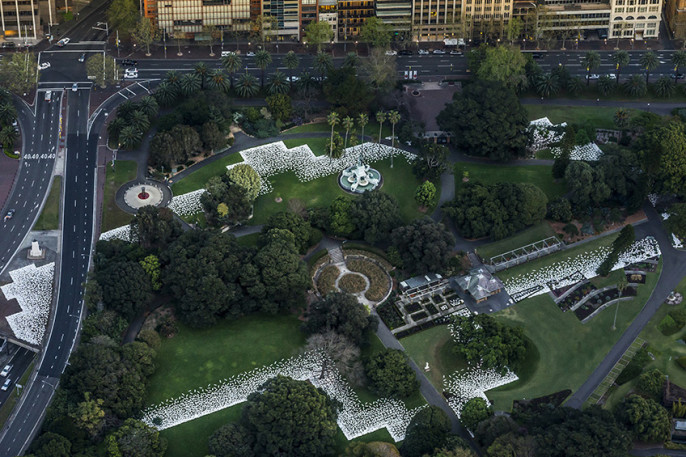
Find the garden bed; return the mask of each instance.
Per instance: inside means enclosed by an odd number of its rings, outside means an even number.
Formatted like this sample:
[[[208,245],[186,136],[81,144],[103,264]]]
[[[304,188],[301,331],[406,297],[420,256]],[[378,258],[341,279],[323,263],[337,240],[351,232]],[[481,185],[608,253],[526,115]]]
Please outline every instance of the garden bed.
[[[394,304],[390,301],[386,301],[386,302],[376,307],[376,311],[379,316],[388,328],[392,330],[399,327],[405,325],[405,322]]]
[[[625,274],[627,281],[627,282],[631,283],[640,284],[645,284],[646,280],[646,276],[645,274],[637,273],[627,273]]]
[[[346,274],[339,279],[338,283],[338,287],[341,291],[353,294],[361,292],[365,289],[366,283],[364,279],[359,275],[355,274]]]
[[[342,247],[343,252],[345,257],[352,256],[361,256],[368,257],[380,263],[383,267],[389,271],[393,269],[393,267],[384,256],[381,255],[382,250],[370,246],[369,248],[362,248],[362,246],[354,243],[345,243]]]
[[[557,303],[561,310],[564,312],[572,308],[585,297],[598,289],[591,283],[587,283],[580,286],[566,297],[558,302]]]
[[[614,288],[600,292],[595,296],[589,299],[581,306],[574,311],[574,314],[582,321],[588,317],[601,307],[612,301],[622,298],[636,296],[637,292],[635,288],[627,287],[620,296],[619,289]]]
[[[415,313],[421,310],[422,310],[422,306],[416,303],[412,303],[410,304],[405,306],[405,311],[410,314]]]
[[[538,413],[547,410],[551,407],[557,408],[571,395],[572,391],[567,389],[561,391],[529,400],[515,400],[513,403],[513,411],[520,413]]]
[[[369,279],[370,283],[369,289],[365,292],[365,296],[368,300],[377,302],[383,300],[391,288],[391,281],[386,272],[379,266],[370,260],[362,259],[347,259],[346,265],[350,271],[361,273]]]
[[[321,295],[325,295],[330,292],[335,290],[335,282],[339,275],[341,271],[334,265],[330,265],[323,268],[317,279],[317,289]]]
[[[425,311],[422,311],[411,315],[413,321],[414,320],[416,322],[425,318],[429,316],[428,315]]]
[[[427,305],[429,306],[426,306],[426,311],[431,315],[437,314],[439,312],[435,305],[431,304]]]
[[[646,272],[655,272],[657,267],[657,263],[655,263],[648,261],[642,261],[625,266],[624,270],[630,270]],[[653,259],[648,259],[651,260]]]

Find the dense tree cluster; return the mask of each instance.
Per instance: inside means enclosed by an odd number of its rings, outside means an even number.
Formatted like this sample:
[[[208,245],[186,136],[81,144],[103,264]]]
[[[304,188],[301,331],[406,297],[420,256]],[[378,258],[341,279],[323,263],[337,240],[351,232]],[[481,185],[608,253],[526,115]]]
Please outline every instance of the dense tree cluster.
[[[653,399],[647,399],[637,395],[631,395],[624,399],[617,409],[616,413],[618,421],[626,425],[636,439],[647,442],[662,442],[670,439],[671,424],[668,411]]]
[[[109,138],[110,145],[119,145],[121,148],[129,150],[136,148],[141,142],[145,134],[150,128],[152,121],[157,117],[159,109],[158,105],[154,97],[150,96],[146,96],[135,102],[128,100],[117,107],[116,117],[107,127]]]
[[[234,224],[246,220],[251,216],[254,201],[259,191],[261,181],[259,176],[250,165],[240,165],[238,170],[230,170],[223,175],[210,178],[206,184],[206,191],[200,198],[209,224]]]
[[[434,449],[442,447],[446,443],[451,427],[450,420],[444,411],[435,406],[431,405],[416,413],[407,428],[405,439],[402,444],[401,451],[403,457],[420,457],[433,451]]]
[[[483,421],[489,418],[493,413],[484,399],[480,397],[476,397],[469,400],[464,406],[461,412],[460,420],[469,430],[476,430],[476,427]]]
[[[420,274],[443,271],[453,254],[453,249],[455,242],[454,236],[441,224],[435,222],[429,218],[423,218],[414,221],[408,225],[396,228],[391,234],[391,241],[399,254],[405,269],[409,272]]]
[[[527,345],[522,328],[506,326],[488,315],[483,314],[466,317],[462,316],[455,316],[454,320],[455,338],[456,343],[453,347],[456,354],[460,355],[470,362],[479,363],[486,368],[504,369],[506,367],[513,369],[526,355]]]
[[[456,193],[455,199],[445,205],[444,210],[445,214],[451,218],[460,234],[468,238],[478,238],[489,236],[495,239],[501,239],[538,222],[545,217],[548,199],[541,189],[534,185],[527,183],[519,184],[502,182],[494,184],[483,184],[479,182],[468,182],[459,186]]]
[[[628,249],[635,241],[635,233],[632,225],[626,225],[620,232],[616,239],[612,242],[611,250],[596,271],[599,275],[606,276],[610,273],[617,262],[620,254]]]
[[[303,331],[309,335],[317,333],[325,333],[331,331],[344,336],[357,345],[362,346],[366,345],[371,332],[375,331],[378,324],[377,319],[369,313],[365,307],[359,303],[355,296],[344,293],[330,293],[324,298],[311,304],[308,309],[306,316],[307,320],[302,326]]]
[[[174,219],[174,213],[167,208],[159,208],[151,205],[147,205],[139,209],[130,224],[131,232],[131,237],[136,240],[145,249],[150,249],[163,250],[174,240],[181,234],[181,226],[179,222]]]
[[[391,349],[385,349],[374,354],[364,361],[365,372],[369,381],[369,387],[381,397],[392,397],[400,399],[407,398],[419,390],[419,382],[413,369],[409,366],[407,357],[402,351]]]
[[[439,114],[437,121],[441,129],[453,133],[453,144],[464,154],[481,156],[500,161],[506,161],[525,156],[528,139],[527,129],[529,122],[526,112],[514,92],[498,82],[484,81],[479,80],[465,86],[463,90],[455,93],[453,101]]]
[[[321,233],[312,228],[309,222],[305,220],[302,216],[293,212],[280,212],[272,215],[262,229],[260,243],[267,244],[268,240],[267,236],[270,230],[277,229],[288,230],[294,235],[296,248],[299,252],[304,254],[310,246],[317,243],[321,237]]]

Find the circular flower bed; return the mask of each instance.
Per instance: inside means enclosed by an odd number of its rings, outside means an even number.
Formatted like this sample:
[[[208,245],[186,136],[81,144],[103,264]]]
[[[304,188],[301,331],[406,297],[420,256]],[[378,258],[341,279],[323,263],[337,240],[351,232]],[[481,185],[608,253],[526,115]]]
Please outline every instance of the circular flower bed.
[[[365,292],[365,296],[368,300],[376,302],[383,300],[390,289],[391,285],[391,281],[388,273],[375,263],[369,260],[361,258],[352,258],[348,257],[346,264],[349,270],[360,273],[368,278],[370,285],[369,289]]]
[[[364,291],[367,286],[366,282],[362,276],[358,274],[346,274],[340,278],[338,282],[338,287],[341,291],[349,293],[358,293]]]
[[[330,292],[335,290],[335,283],[341,271],[334,265],[330,265],[323,268],[317,279],[316,285],[318,290],[321,295],[325,295]]]

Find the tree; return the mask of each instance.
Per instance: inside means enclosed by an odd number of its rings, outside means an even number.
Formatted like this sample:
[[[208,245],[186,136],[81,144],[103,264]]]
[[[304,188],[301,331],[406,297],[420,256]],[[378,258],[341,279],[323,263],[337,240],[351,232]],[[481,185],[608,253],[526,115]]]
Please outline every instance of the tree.
[[[293,108],[292,107],[291,98],[285,94],[277,94],[266,97],[267,106],[270,112],[275,119],[285,122],[291,118]]]
[[[631,395],[624,399],[617,409],[617,419],[628,427],[636,439],[647,442],[662,442],[668,440],[670,436],[671,424],[668,411],[658,403],[651,399],[645,399],[637,395]]]
[[[300,60],[298,56],[296,55],[294,51],[290,51],[283,57],[283,64],[290,72],[289,83],[292,89],[294,79],[294,70],[298,68]]]
[[[614,123],[616,127],[621,128],[626,127],[629,123],[630,113],[626,109],[619,107],[615,112],[613,118]]]
[[[684,238],[686,237],[686,203],[676,203],[669,208],[669,212],[670,216],[665,223],[670,231],[674,233],[678,236]]]
[[[676,88],[676,83],[667,76],[661,76],[656,82],[653,87],[654,87],[655,92],[659,97],[666,98],[673,96],[675,92]]]
[[[686,127],[680,122],[672,122],[657,130],[656,137],[659,138],[657,146],[657,157],[653,156],[651,159],[659,158],[659,180],[661,181],[664,191],[681,195],[686,195]]]
[[[665,376],[659,369],[655,368],[641,374],[638,379],[637,384],[638,390],[650,396],[656,400],[660,400],[662,397],[664,387],[666,380]]]
[[[178,95],[178,91],[176,87],[172,84],[166,81],[162,81],[158,86],[153,95],[160,105],[165,106],[171,106],[175,101]]]
[[[151,286],[153,291],[158,291],[161,287],[160,277],[161,271],[159,260],[157,256],[151,254],[147,256],[142,260],[139,263],[149,278],[151,282]]]
[[[476,430],[479,423],[489,418],[493,413],[484,399],[480,397],[476,397],[469,400],[462,409],[460,415],[460,420],[469,430]]]
[[[295,213],[282,211],[271,215],[262,228],[261,234],[266,236],[271,229],[281,229],[290,231],[294,236],[296,249],[300,252],[306,252],[310,244],[312,232],[312,228],[309,222],[299,215]],[[267,244],[267,240],[263,239],[261,244]]]
[[[334,129],[336,125],[340,122],[340,118],[338,114],[334,111],[333,111],[327,115],[327,121],[331,128],[329,155],[330,158],[333,158],[333,145],[334,145],[333,141]]]
[[[71,451],[72,445],[70,441],[60,434],[49,432],[44,432],[31,444],[31,448],[35,457],[69,457],[72,455]]]
[[[382,111],[378,111],[375,116],[376,120],[379,124],[379,133],[378,140],[379,144],[381,142],[382,134],[382,129],[384,121],[388,118],[386,113]]]
[[[601,75],[596,84],[598,90],[601,95],[606,96],[613,92],[616,85],[610,77],[609,75]]]
[[[34,53],[29,53],[27,48],[26,52],[18,52],[11,54],[7,54],[4,59],[0,62],[0,86],[11,92],[18,94],[24,94],[36,87],[39,75],[36,56]],[[9,103],[9,99],[4,102]]]
[[[363,73],[371,85],[379,91],[386,92],[392,89],[395,85],[397,73],[396,62],[395,56],[386,54],[385,50],[381,48],[373,48],[370,52],[369,57],[362,62],[362,67]]]
[[[215,122],[209,121],[202,125],[202,139],[205,149],[213,152],[221,149],[225,147],[227,142],[225,134]]]
[[[466,86],[462,92],[455,93],[453,100],[439,115],[437,119],[439,125],[442,129],[453,133],[456,147],[468,154],[478,155],[501,161],[506,161],[525,155],[528,138],[525,132],[528,125],[528,118],[524,109],[514,93],[498,82],[477,81]]]
[[[286,94],[289,90],[290,86],[284,73],[277,71],[270,78],[268,86],[268,92],[273,95],[276,94]]]
[[[640,56],[639,63],[644,70],[646,74],[646,80],[645,78],[646,87],[649,83],[649,74],[659,66],[660,62],[655,53],[651,51],[646,51]]]
[[[402,444],[401,449],[403,457],[420,457],[438,447],[441,447],[445,442],[451,427],[450,421],[445,412],[436,406],[431,405],[423,408],[415,414],[407,428],[405,438]]]
[[[223,67],[228,71],[230,79],[231,86],[233,86],[234,82],[233,78],[234,74],[242,68],[242,60],[237,54],[232,52],[226,56],[221,59]]]
[[[585,208],[597,206],[608,198],[611,192],[609,188],[605,183],[600,171],[591,167],[588,163],[580,161],[572,161],[566,169],[565,176],[568,186],[569,199],[575,209]]]
[[[316,388],[306,381],[297,381],[281,376],[277,376],[266,383],[259,392],[251,394],[243,409],[242,422],[255,438],[253,450],[256,455],[312,455],[325,456],[334,454],[337,429],[336,420],[338,405],[328,398],[322,390]]]
[[[436,196],[436,188],[434,184],[430,181],[425,181],[418,186],[415,192],[415,200],[419,206],[424,207],[429,207],[433,202]]]
[[[123,73],[120,66],[116,64],[115,58],[107,56],[105,60],[105,68],[103,69],[103,54],[94,54],[86,59],[86,72],[89,78],[94,80],[94,82],[104,88],[108,84],[113,84],[119,81]]]
[[[512,327],[504,325],[486,314],[466,317],[460,316],[454,316],[455,342],[454,351],[471,362],[480,362],[484,368],[492,368],[504,371],[507,366],[511,369],[526,356],[526,344],[522,327]]]
[[[401,219],[397,200],[391,195],[376,190],[371,192],[365,192],[360,198],[355,200],[350,209],[350,214],[353,220],[357,220],[357,228],[365,241],[373,244],[387,237],[390,232],[399,225]]]
[[[84,395],[84,400],[76,405],[76,408],[70,411],[69,415],[72,419],[77,427],[87,431],[91,437],[96,436],[102,428],[105,416],[105,412],[102,408],[103,400],[99,399],[92,399],[90,393],[86,392]]]
[[[422,144],[419,154],[413,165],[413,170],[418,178],[433,181],[439,180],[441,176],[448,168],[447,162],[448,150],[446,146],[437,144],[432,142],[426,142]]]
[[[364,113],[360,113],[358,116],[357,122],[361,129],[360,143],[364,143],[365,141],[364,130],[366,125],[368,124],[369,120],[368,114]]]
[[[560,88],[559,82],[557,76],[551,73],[541,75],[537,80],[535,87],[538,94],[544,97],[550,97],[556,95]]]
[[[321,52],[322,44],[330,42],[335,36],[330,24],[326,21],[312,21],[304,28],[305,38],[304,42],[317,46],[317,53]]]
[[[148,119],[154,118],[158,115],[159,111],[159,107],[157,102],[153,96],[148,95],[143,97],[139,100],[137,104],[140,111],[147,116]]]
[[[9,125],[17,119],[17,113],[16,109],[12,104],[10,100],[0,102],[0,124]]]
[[[622,69],[629,64],[630,56],[628,52],[624,50],[617,50],[612,56],[612,60],[616,67],[616,72],[615,70],[616,78],[616,82],[618,86],[620,81],[619,75]]]
[[[520,37],[521,33],[524,25],[522,20],[518,17],[514,17],[508,21],[506,33],[507,39],[510,41],[511,45],[514,45],[514,41]]]
[[[141,16],[137,23],[135,28],[132,32],[132,37],[135,42],[140,45],[145,46],[146,52],[146,56],[151,56],[150,49],[150,44],[154,41],[159,38],[159,31],[148,17]]]
[[[167,443],[165,439],[159,436],[159,431],[136,419],[127,419],[123,425],[105,439],[108,457],[164,457],[167,447]]]
[[[255,96],[259,90],[259,87],[257,83],[257,79],[252,75],[246,72],[246,73],[240,75],[234,87],[238,95],[244,98],[249,98]]]
[[[481,62],[478,70],[476,74],[477,78],[489,81],[496,81],[513,90],[520,91],[526,88],[527,83],[525,72],[526,59],[519,49],[509,46],[502,45],[495,47],[488,47],[485,52],[485,57]]]
[[[368,47],[375,47],[386,48],[390,45],[391,39],[391,27],[378,17],[373,16],[366,19],[360,30],[360,40],[367,43]]]
[[[354,128],[354,120],[351,116],[347,116],[342,119],[342,125],[345,129],[345,133],[344,148],[347,148],[348,137],[350,129]]]
[[[419,382],[416,378],[414,370],[409,366],[407,357],[401,350],[389,349],[387,348],[375,353],[364,361],[365,372],[369,381],[370,388],[381,397],[391,397],[399,399],[407,398],[419,390]]]
[[[269,54],[266,50],[262,49],[255,52],[255,64],[261,71],[260,87],[263,88],[264,86],[264,77],[266,68],[271,64],[272,60],[271,54]]]
[[[189,97],[195,94],[203,88],[204,82],[204,77],[200,77],[200,73],[192,72],[194,73],[186,73],[180,77],[179,84],[179,88],[182,95]],[[202,65],[200,68],[202,69]]]
[[[388,114],[388,121],[391,123],[392,127],[392,136],[391,134],[392,147],[395,147],[395,125],[399,122],[401,118],[399,112],[395,110],[391,110]],[[393,156],[391,156],[391,168],[392,166],[392,160]]]
[[[208,445],[210,453],[216,457],[256,457],[252,449],[255,439],[245,426],[239,423],[228,423],[219,428],[210,436]]]
[[[357,228],[351,214],[353,203],[349,197],[344,196],[340,196],[334,199],[329,208],[328,221],[326,228],[334,235],[342,237],[349,237]]]
[[[214,25],[204,25],[202,28],[202,33],[208,38],[207,42],[210,49],[209,55],[214,58],[215,54],[213,51],[213,44],[216,39],[220,38],[222,32]]]
[[[393,245],[399,252],[403,263],[409,271],[419,274],[425,274],[429,272],[442,272],[452,256],[455,240],[452,234],[446,230],[443,224],[437,223],[428,218],[414,220],[410,225],[397,228],[390,234]]]
[[[647,88],[645,80],[639,75],[632,75],[624,84],[624,88],[628,94],[634,97],[640,97],[644,96],[647,92]]]
[[[343,67],[338,69],[329,71],[328,76],[323,85],[323,91],[326,99],[339,114],[344,115],[367,111],[374,98],[374,93],[369,84],[357,77],[354,69],[347,67]],[[330,57],[327,53],[323,55]]]
[[[136,316],[147,304],[151,297],[151,283],[140,279],[146,277],[146,273],[138,262],[130,261],[111,262],[105,269],[96,272],[96,277],[103,290],[103,300],[106,307],[119,313],[129,321]]]
[[[350,382],[355,385],[363,385],[365,380],[363,368],[360,359],[360,349],[348,338],[333,331],[328,331],[324,333],[315,333],[307,338],[307,343],[304,349],[305,352],[313,352],[326,354],[329,357],[324,359],[324,364],[320,378],[326,377],[329,364],[328,365],[329,358],[334,364],[336,370]]]
[[[676,50],[672,55],[672,63],[674,66],[674,83],[677,84],[678,82],[678,75],[680,67],[686,65],[686,51],[682,50]]]
[[[322,52],[318,52],[315,58],[314,69],[319,73],[322,80],[326,77],[329,72],[333,70],[334,67],[333,62],[331,55]]]
[[[124,39],[128,39],[130,33],[136,30],[136,28],[140,15],[138,10],[138,6],[134,0],[113,0],[113,1],[107,10],[107,22],[110,30],[119,30],[120,37]]]
[[[18,137],[18,133],[12,125],[5,125],[0,131],[0,146],[3,146],[6,150],[11,152],[16,141]]]
[[[358,55],[354,52],[348,52],[345,57],[342,65],[343,67],[354,68],[358,65],[360,60]]]
[[[562,222],[569,222],[573,218],[571,207],[569,200],[563,197],[559,197],[548,204],[547,209],[548,211],[547,216],[551,219],[555,221]]]
[[[328,332],[332,331],[347,338],[357,346],[365,346],[371,332],[375,331],[377,326],[377,320],[369,314],[365,307],[358,302],[355,296],[344,293],[330,293],[324,298],[311,304],[306,314],[307,320],[302,326],[302,330],[309,335]]]
[[[196,63],[193,68],[193,74],[198,81],[199,81],[200,85],[199,89],[204,91],[205,83],[211,71],[205,63],[201,61]],[[181,83],[182,85],[182,92],[183,90],[183,79]]]

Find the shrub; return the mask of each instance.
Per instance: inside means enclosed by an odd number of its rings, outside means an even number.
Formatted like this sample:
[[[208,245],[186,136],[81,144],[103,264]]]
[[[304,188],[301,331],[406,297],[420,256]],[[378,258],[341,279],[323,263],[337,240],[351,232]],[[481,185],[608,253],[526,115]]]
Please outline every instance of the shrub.
[[[680,330],[685,324],[686,326],[686,310],[682,309],[677,309],[670,311],[669,314],[673,319],[678,327],[679,327]]]
[[[637,386],[638,390],[657,399],[661,398],[664,384],[666,380],[665,376],[659,369],[653,369],[641,374],[638,379]]]
[[[641,348],[635,355],[629,363],[619,375],[616,379],[616,384],[621,385],[632,380],[641,374],[643,369],[650,361],[650,357],[646,348]]]
[[[679,331],[681,327],[675,321],[672,316],[668,314],[662,319],[658,325],[658,328],[663,335],[668,336],[673,334]]]
[[[686,356],[680,356],[676,361],[677,363],[682,369],[686,370]]]

